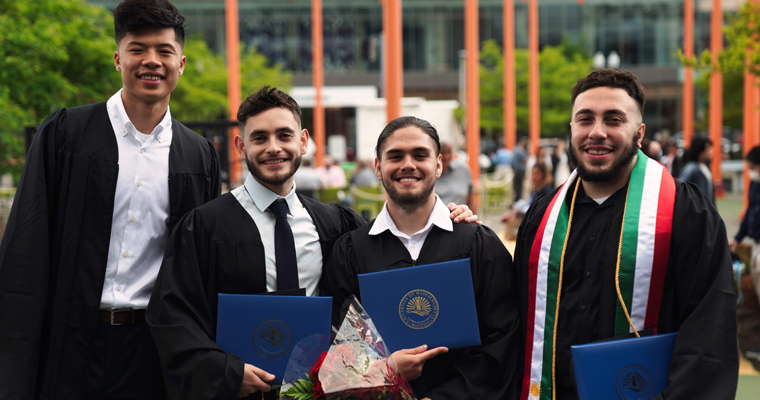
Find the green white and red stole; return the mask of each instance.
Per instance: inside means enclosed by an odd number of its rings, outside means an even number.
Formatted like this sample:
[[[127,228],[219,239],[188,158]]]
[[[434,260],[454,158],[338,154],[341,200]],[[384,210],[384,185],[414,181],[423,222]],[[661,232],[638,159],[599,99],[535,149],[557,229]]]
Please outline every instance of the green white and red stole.
[[[664,282],[669,256],[675,195],[675,182],[667,170],[659,163],[650,159],[639,150],[637,159],[629,181],[620,252],[620,290],[633,324],[637,330],[656,328],[661,304]],[[569,177],[551,201],[545,212],[533,242],[529,260],[529,282],[526,348],[521,400],[552,400],[552,386],[555,318],[558,304],[557,298],[561,257],[566,238],[572,193],[568,197],[568,192],[577,176],[577,169]],[[631,332],[628,321],[618,300],[615,318],[615,336]]]

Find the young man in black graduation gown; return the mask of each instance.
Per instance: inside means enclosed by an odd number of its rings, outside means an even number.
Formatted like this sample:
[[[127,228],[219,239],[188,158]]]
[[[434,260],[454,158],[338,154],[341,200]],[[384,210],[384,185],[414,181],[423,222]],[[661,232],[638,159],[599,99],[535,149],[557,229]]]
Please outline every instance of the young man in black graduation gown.
[[[517,276],[509,253],[495,233],[486,227],[472,224],[452,224],[445,218],[447,211],[434,191],[435,180],[442,172],[439,141],[435,128],[426,121],[413,117],[402,117],[389,123],[379,137],[376,151],[375,170],[389,197],[382,211],[373,222],[340,238],[335,245],[323,275],[323,293],[333,296],[333,322],[338,323],[341,305],[352,294],[361,299],[358,280],[359,274],[460,259],[470,258],[481,345],[448,351],[444,348],[425,351],[426,347],[400,351],[418,355],[413,366],[393,355],[399,367],[410,380],[417,396],[422,399],[514,399],[519,388],[519,363],[520,351]]]
[[[301,127],[301,111],[297,103],[288,95],[274,88],[265,87],[250,96],[241,104],[238,114],[241,135],[235,138],[240,157],[245,159],[250,173],[244,185],[187,214],[172,234],[146,317],[158,346],[163,364],[167,389],[171,398],[222,399],[246,396],[257,391],[270,392],[271,374],[243,361],[235,355],[226,353],[215,344],[218,293],[243,294],[258,294],[282,289],[275,252],[275,218],[269,207],[282,198],[287,205],[288,217],[296,250],[298,287],[306,288],[306,295],[317,295],[323,260],[327,259],[335,238],[366,223],[356,213],[339,204],[327,205],[296,193],[293,177],[307,148],[309,132]]]
[[[569,205],[573,192],[578,188],[566,250],[556,338],[555,390],[557,399],[578,399],[572,372],[570,346],[617,336],[615,324],[618,301],[615,278],[624,212],[632,212],[625,198],[633,196],[635,168],[640,158],[645,157],[638,149],[645,129],[642,119],[644,92],[635,76],[626,71],[614,70],[597,70],[574,86],[570,154],[580,179],[570,178],[565,199]],[[672,233],[669,237],[669,254],[661,262],[664,279],[650,300],[661,295],[660,314],[648,315],[644,327],[661,333],[678,332],[667,387],[656,399],[734,399],[738,370],[737,335],[734,292],[731,273],[731,259],[724,223],[709,199],[693,184],[675,181],[664,171],[661,188],[670,180],[672,201]],[[522,321],[530,321],[530,308],[536,303],[536,296],[529,298],[530,264],[537,239],[553,198],[560,193],[561,188],[537,200],[525,216],[517,237],[515,260],[520,275]],[[533,381],[525,377],[522,399],[551,398],[551,391]],[[525,375],[530,374],[532,364],[529,360],[525,365]],[[658,205],[649,201],[642,206],[657,209]],[[640,235],[637,240],[647,242],[646,238]],[[657,200],[656,188],[650,188],[654,195]],[[623,319],[625,331],[630,330]],[[541,323],[537,317],[534,327]]]
[[[182,51],[186,21],[168,1],[127,0],[119,5],[114,13],[117,48],[114,67],[121,72],[124,87],[107,102],[60,110],[45,119],[31,146],[0,250],[0,399],[149,398],[164,398],[164,392],[158,357],[149,329],[142,321],[169,232],[185,213],[220,194],[218,157],[211,143],[170,117],[168,100],[186,64]],[[126,309],[113,314],[119,326],[110,326],[111,309]]]

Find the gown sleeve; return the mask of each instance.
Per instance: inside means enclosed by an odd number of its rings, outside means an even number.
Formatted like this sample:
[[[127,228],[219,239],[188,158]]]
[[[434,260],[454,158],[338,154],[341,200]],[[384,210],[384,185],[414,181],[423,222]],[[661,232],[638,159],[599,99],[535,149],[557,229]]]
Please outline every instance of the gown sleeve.
[[[519,396],[520,371],[519,360],[521,346],[520,342],[517,274],[510,254],[496,234],[488,228],[480,227],[476,234],[471,254],[474,287],[481,340],[481,345],[463,349],[454,363],[451,377],[442,384],[425,395],[433,400],[448,399],[513,399]]]
[[[335,243],[328,259],[324,266],[320,286],[321,286],[320,293],[329,293],[333,298],[332,305],[333,309],[332,314],[332,325],[338,328],[341,322],[340,315],[343,304],[348,297],[353,294],[359,297],[359,289],[358,274],[356,268],[356,260],[350,234],[346,234],[339,238]]]
[[[678,182],[673,223],[674,231],[671,246],[670,277],[666,276],[666,291],[663,298],[674,298],[675,301],[663,302],[660,319],[660,326],[674,326],[678,332],[670,369],[668,388],[655,399],[734,399],[737,385],[739,367],[736,310],[736,301],[732,279],[731,260],[726,231],[723,221],[709,199],[695,185]],[[673,279],[674,284],[668,285],[668,278]]]
[[[169,238],[166,251],[146,315],[146,320],[149,325],[160,355],[167,391],[171,399],[236,399],[242,383],[244,367],[243,360],[232,354],[227,354],[215,344],[216,327],[215,314],[209,305],[217,303],[209,298],[217,295],[207,290],[208,280],[214,279],[215,271],[210,255],[214,246],[198,212],[194,210],[183,217]]]
[[[0,247],[0,399],[20,399],[34,396],[43,336],[44,314],[50,300],[51,260],[55,251],[53,242],[57,187],[61,172],[58,154],[63,147],[67,124],[66,109],[55,112],[46,119],[39,130],[29,150]]]

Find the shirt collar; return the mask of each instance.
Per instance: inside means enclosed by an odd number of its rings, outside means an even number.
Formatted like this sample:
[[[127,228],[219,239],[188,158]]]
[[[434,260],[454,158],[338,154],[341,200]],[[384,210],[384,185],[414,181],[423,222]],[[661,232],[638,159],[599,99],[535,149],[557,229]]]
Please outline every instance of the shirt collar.
[[[433,209],[424,228],[414,234],[422,233],[432,229],[433,225],[447,231],[453,231],[453,223],[449,217],[451,212],[443,203],[436,193],[436,201]],[[377,235],[389,229],[394,236],[408,238],[409,236],[400,231],[394,223],[387,210],[387,200],[383,208],[379,214],[369,232],[369,235]]]
[[[256,206],[262,213],[266,211],[273,202],[281,198],[285,199],[288,206],[288,213],[292,216],[297,199],[295,189],[295,182],[293,183],[293,187],[287,195],[283,197],[276,194],[256,180],[251,174],[248,174],[244,184],[246,190]]]
[[[121,89],[109,99],[107,103],[107,107],[109,115],[119,129],[119,134],[125,137],[128,133],[134,135],[138,133],[134,125],[129,118],[126,112],[121,94],[124,89]],[[167,104],[167,110],[164,116],[158,125],[153,130],[150,135],[155,136],[156,140],[161,143],[165,142],[170,143],[172,136],[172,120],[169,106]]]

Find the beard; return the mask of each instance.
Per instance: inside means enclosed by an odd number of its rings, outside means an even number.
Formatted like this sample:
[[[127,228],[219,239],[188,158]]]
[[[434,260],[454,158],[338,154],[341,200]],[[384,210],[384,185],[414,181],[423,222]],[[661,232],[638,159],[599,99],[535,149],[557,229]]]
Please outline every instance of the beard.
[[[605,169],[597,171],[593,171],[588,168],[578,160],[575,145],[569,145],[569,152],[570,162],[577,167],[578,173],[582,180],[589,182],[594,182],[601,183],[611,181],[621,174],[621,173],[632,161],[638,152],[638,142],[637,137],[634,133],[632,141],[629,145],[623,148],[621,153],[616,160],[614,160],[611,166]]]
[[[295,173],[300,166],[302,158],[301,154],[294,157],[293,156],[290,170],[281,175],[267,176],[263,172],[259,165],[252,160],[248,158],[247,153],[245,159],[249,171],[254,178],[261,183],[276,186],[282,185],[288,181]]]
[[[426,186],[422,188],[416,193],[402,193],[394,187],[391,179],[390,184],[383,176],[382,183],[387,195],[388,195],[389,199],[402,208],[406,210],[413,210],[422,206],[429,198],[435,187],[435,181],[433,180]]]

